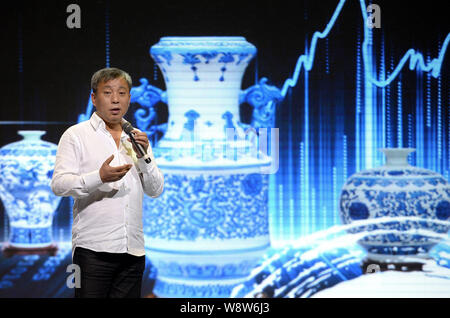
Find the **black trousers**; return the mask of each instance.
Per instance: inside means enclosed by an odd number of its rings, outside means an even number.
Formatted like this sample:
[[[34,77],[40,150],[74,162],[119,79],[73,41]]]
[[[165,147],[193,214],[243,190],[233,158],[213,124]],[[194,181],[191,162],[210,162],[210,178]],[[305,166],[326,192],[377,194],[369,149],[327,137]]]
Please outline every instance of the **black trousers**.
[[[138,257],[125,253],[115,253],[97,252],[80,247],[76,247],[73,258],[73,263],[79,266],[81,271],[80,276],[80,288],[75,288],[75,298],[140,298],[143,274],[145,267],[145,256]]]

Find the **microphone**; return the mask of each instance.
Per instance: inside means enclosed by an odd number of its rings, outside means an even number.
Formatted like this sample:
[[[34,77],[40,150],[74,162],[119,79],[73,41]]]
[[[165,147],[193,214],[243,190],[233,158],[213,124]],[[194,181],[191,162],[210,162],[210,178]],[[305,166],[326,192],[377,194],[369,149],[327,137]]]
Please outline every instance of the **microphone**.
[[[132,131],[134,130],[134,128],[129,122],[122,118],[122,128],[124,132],[128,134],[133,145],[134,145],[138,152],[141,157],[145,159],[144,160],[148,165],[151,161],[151,157],[147,154],[145,149],[139,143],[138,144],[134,138]]]

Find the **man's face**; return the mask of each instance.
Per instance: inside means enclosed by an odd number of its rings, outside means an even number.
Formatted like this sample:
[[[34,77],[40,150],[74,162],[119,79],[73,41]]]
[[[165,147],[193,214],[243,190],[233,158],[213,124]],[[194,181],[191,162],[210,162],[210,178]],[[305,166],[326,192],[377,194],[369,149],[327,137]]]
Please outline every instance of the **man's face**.
[[[93,104],[96,108],[97,113],[106,123],[113,124],[121,123],[121,119],[126,113],[129,107],[130,101],[130,95],[128,86],[126,80],[120,77],[120,78],[113,79],[106,82],[99,83],[96,92],[91,95]]]

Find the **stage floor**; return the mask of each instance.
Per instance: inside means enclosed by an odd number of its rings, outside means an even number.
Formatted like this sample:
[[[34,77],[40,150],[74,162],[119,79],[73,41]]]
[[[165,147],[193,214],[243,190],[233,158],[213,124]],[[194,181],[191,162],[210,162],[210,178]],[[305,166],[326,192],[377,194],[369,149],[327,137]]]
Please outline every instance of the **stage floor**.
[[[0,298],[70,298],[74,297],[74,289],[68,288],[66,282],[73,271],[67,272],[67,267],[72,264],[71,247],[71,242],[57,243],[58,250],[55,255],[14,255],[6,257],[5,253],[0,253]],[[154,272],[150,262],[147,257],[142,289],[142,295],[145,297],[151,296],[154,284]]]
[[[259,273],[256,269],[248,280],[246,286],[250,288],[234,295],[238,298],[256,293],[259,289],[273,292],[267,297],[348,297],[364,297],[356,292],[353,286],[359,286],[363,283],[370,287],[371,293],[366,294],[365,297],[375,297],[373,288],[377,286],[383,291],[384,287],[383,278],[391,279],[392,275],[410,287],[416,282],[418,287],[417,292],[421,293],[424,285],[423,279],[439,279],[440,284],[427,282],[428,293],[437,297],[449,297],[449,288],[442,289],[438,286],[446,286],[450,280],[450,245],[445,242],[433,248],[429,262],[433,266],[426,270],[418,270],[414,269],[409,273],[402,270],[393,271],[388,268],[380,273],[364,275],[364,270],[361,266],[364,254],[358,246],[352,244],[339,248],[331,246],[325,248],[322,243],[314,247],[290,248],[292,247],[271,248],[261,260],[261,269]],[[58,248],[54,255],[6,255],[3,250],[0,254],[0,298],[74,298],[74,289],[69,288],[66,282],[72,272],[67,272],[68,265],[72,264],[71,249],[71,242],[56,243]],[[156,297],[152,294],[157,273],[147,256],[142,288],[142,297]],[[397,297],[408,297],[408,293],[399,292]],[[416,297],[410,293],[410,297]]]

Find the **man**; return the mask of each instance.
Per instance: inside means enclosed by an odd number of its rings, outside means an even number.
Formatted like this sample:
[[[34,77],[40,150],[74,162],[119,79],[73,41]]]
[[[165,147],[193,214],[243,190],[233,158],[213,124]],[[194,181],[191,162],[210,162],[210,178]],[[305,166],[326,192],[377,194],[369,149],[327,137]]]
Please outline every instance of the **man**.
[[[122,118],[127,112],[130,102],[131,78],[126,72],[115,68],[106,68],[96,72],[91,79],[91,98],[96,110],[88,121],[83,122],[66,129],[59,142],[51,186],[54,193],[60,196],[72,196],[74,200],[73,212],[72,247],[73,262],[81,268],[81,287],[75,289],[75,297],[140,297],[142,277],[145,267],[145,255],[142,216],[142,207],[143,193],[155,198],[162,194],[164,181],[163,175],[157,166],[146,134],[138,130],[133,130],[135,140],[146,149],[152,161],[147,164],[132,144],[129,137],[122,129]]]

